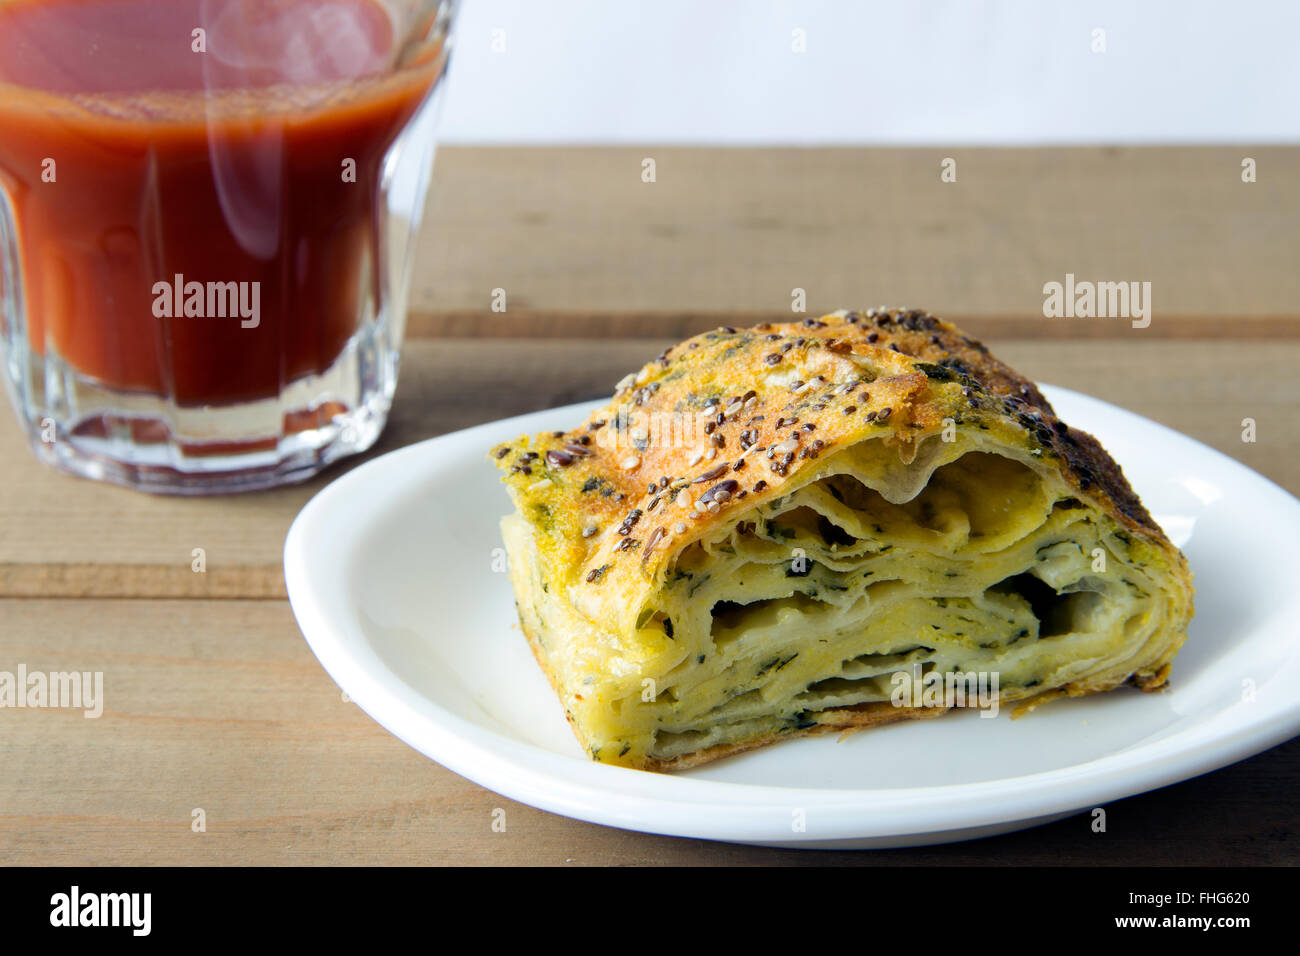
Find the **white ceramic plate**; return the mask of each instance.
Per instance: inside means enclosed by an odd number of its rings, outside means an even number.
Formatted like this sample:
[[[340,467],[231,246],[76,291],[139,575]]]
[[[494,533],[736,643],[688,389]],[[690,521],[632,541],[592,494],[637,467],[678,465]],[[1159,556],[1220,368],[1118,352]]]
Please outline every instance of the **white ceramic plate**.
[[[1097,436],[1114,456],[1155,518],[1187,555],[1196,577],[1196,615],[1167,691],[1153,695],[1125,689],[1090,698],[1056,702],[1022,719],[982,719],[973,711],[877,728],[839,740],[834,736],[792,740],[671,776],[595,764],[585,758],[518,628],[497,523],[511,505],[485,452],[499,440],[579,423],[591,405],[569,406],[492,423],[409,446],[364,464],[323,489],[299,514],[285,542],[285,573],[293,611],[314,653],[345,692],[380,724],[413,747],[459,774],[515,800],[594,823],[650,832],[767,845],[846,848],[918,845],[978,837],[1030,826],[1224,767],[1300,733],[1300,597],[1300,501],[1242,465],[1174,431],[1095,399],[1057,388],[1043,389],[1064,419]]]

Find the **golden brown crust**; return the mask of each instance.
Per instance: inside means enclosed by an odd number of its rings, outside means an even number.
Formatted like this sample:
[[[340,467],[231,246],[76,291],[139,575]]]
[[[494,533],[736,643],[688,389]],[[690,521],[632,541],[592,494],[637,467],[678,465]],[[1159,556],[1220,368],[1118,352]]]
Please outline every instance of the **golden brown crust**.
[[[741,330],[724,327],[675,345],[619,384],[613,400],[576,429],[522,437],[493,451],[521,511],[544,515],[541,555],[551,580],[624,594],[652,579],[674,552],[728,520],[728,511],[774,497],[818,457],[870,436],[899,446],[901,455],[950,418],[958,425],[995,420],[1015,430],[1034,454],[1059,463],[1058,471],[1077,494],[1166,552],[1177,553],[1130,487],[1118,465],[1093,437],[1060,421],[1035,385],[989,354],[987,348],[947,322],[916,310],[871,310]]]
[[[1049,464],[1076,495],[1163,557],[1155,559],[1187,594],[1184,619],[1167,622],[1172,632],[1183,632],[1191,613],[1190,572],[1183,557],[1147,513],[1118,466],[1092,436],[1064,424],[1038,388],[951,324],[917,310],[869,310],[741,330],[724,327],[675,345],[619,384],[612,400],[577,428],[521,438],[493,449],[515,503],[532,530],[540,579],[589,619],[602,621],[614,635],[630,632],[642,596],[681,549],[753,506],[786,492],[817,459],[863,440],[881,438],[909,462],[919,441],[949,424],[995,431],[999,440]],[[896,707],[888,703],[820,711],[817,723],[748,741],[712,747],[665,761],[646,758],[645,769],[680,769],[805,733],[856,729],[898,720],[936,716],[942,709]],[[1147,691],[1163,686],[1169,673],[1168,660],[1141,662],[1133,673],[1104,685],[1081,682],[1020,698],[1019,714],[1053,697],[1099,693],[1127,680]],[[526,620],[522,626],[538,663],[563,701],[566,691]]]

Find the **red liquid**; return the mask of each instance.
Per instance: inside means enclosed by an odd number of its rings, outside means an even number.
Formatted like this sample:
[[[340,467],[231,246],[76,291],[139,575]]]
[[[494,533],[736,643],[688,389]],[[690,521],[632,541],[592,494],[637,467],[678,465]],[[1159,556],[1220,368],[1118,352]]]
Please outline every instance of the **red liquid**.
[[[444,62],[440,43],[424,51],[415,61],[394,69],[396,36],[386,12],[371,0],[0,0],[0,183],[11,202],[17,229],[30,344],[39,355],[52,348],[79,372],[114,388],[175,397],[182,404],[222,404],[277,396],[285,384],[333,365],[365,314],[376,311],[380,172],[384,154],[432,87]],[[257,326],[247,328],[239,315],[157,317],[155,284],[178,274],[187,282],[259,283]],[[206,52],[193,51],[195,28],[204,29]],[[355,162],[355,181],[345,181],[345,159]]]

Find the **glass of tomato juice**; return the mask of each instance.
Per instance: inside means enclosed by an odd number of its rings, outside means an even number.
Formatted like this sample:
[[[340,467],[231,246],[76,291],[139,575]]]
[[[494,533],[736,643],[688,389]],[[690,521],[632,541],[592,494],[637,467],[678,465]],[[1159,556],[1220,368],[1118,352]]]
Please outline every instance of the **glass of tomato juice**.
[[[0,339],[7,390],[37,456],[62,470],[158,493],[201,494],[269,487],[307,478],[331,461],[369,448],[384,425],[396,382],[413,243],[433,160],[432,114],[448,61],[454,0],[0,0]]]

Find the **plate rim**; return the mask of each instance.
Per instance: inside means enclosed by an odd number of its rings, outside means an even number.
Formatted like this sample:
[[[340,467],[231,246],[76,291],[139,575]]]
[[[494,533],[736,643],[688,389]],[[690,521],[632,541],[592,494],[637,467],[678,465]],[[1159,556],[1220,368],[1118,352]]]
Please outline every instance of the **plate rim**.
[[[1242,719],[1222,733],[1214,730],[1239,704],[1229,705],[1189,727],[1149,743],[1060,768],[973,782],[902,788],[815,788],[707,780],[598,764],[510,738],[458,715],[408,685],[361,639],[330,618],[309,575],[311,534],[336,500],[390,472],[412,485],[433,472],[408,466],[444,446],[471,441],[487,433],[530,429],[529,421],[578,414],[608,401],[594,400],[512,416],[416,442],[366,461],[318,491],[296,516],[284,543],[284,571],[290,605],[307,645],[340,688],[377,723],[417,751],[471,781],[519,802],[580,820],[637,831],[738,842],[763,842],[787,845],[924,836],[1059,815],[1184,781],[1262,752],[1300,733],[1300,699]],[[1057,386],[1040,385],[1050,401],[1087,402],[1184,443],[1253,482],[1263,482],[1300,511],[1300,500],[1266,477],[1196,439],[1099,398]],[[805,809],[808,827],[800,833],[790,828],[791,809]],[[369,501],[371,509],[382,508],[383,495]],[[386,483],[395,498],[402,481]],[[1285,608],[1272,611],[1267,621],[1283,616]],[[346,562],[338,560],[334,569],[341,575]]]

